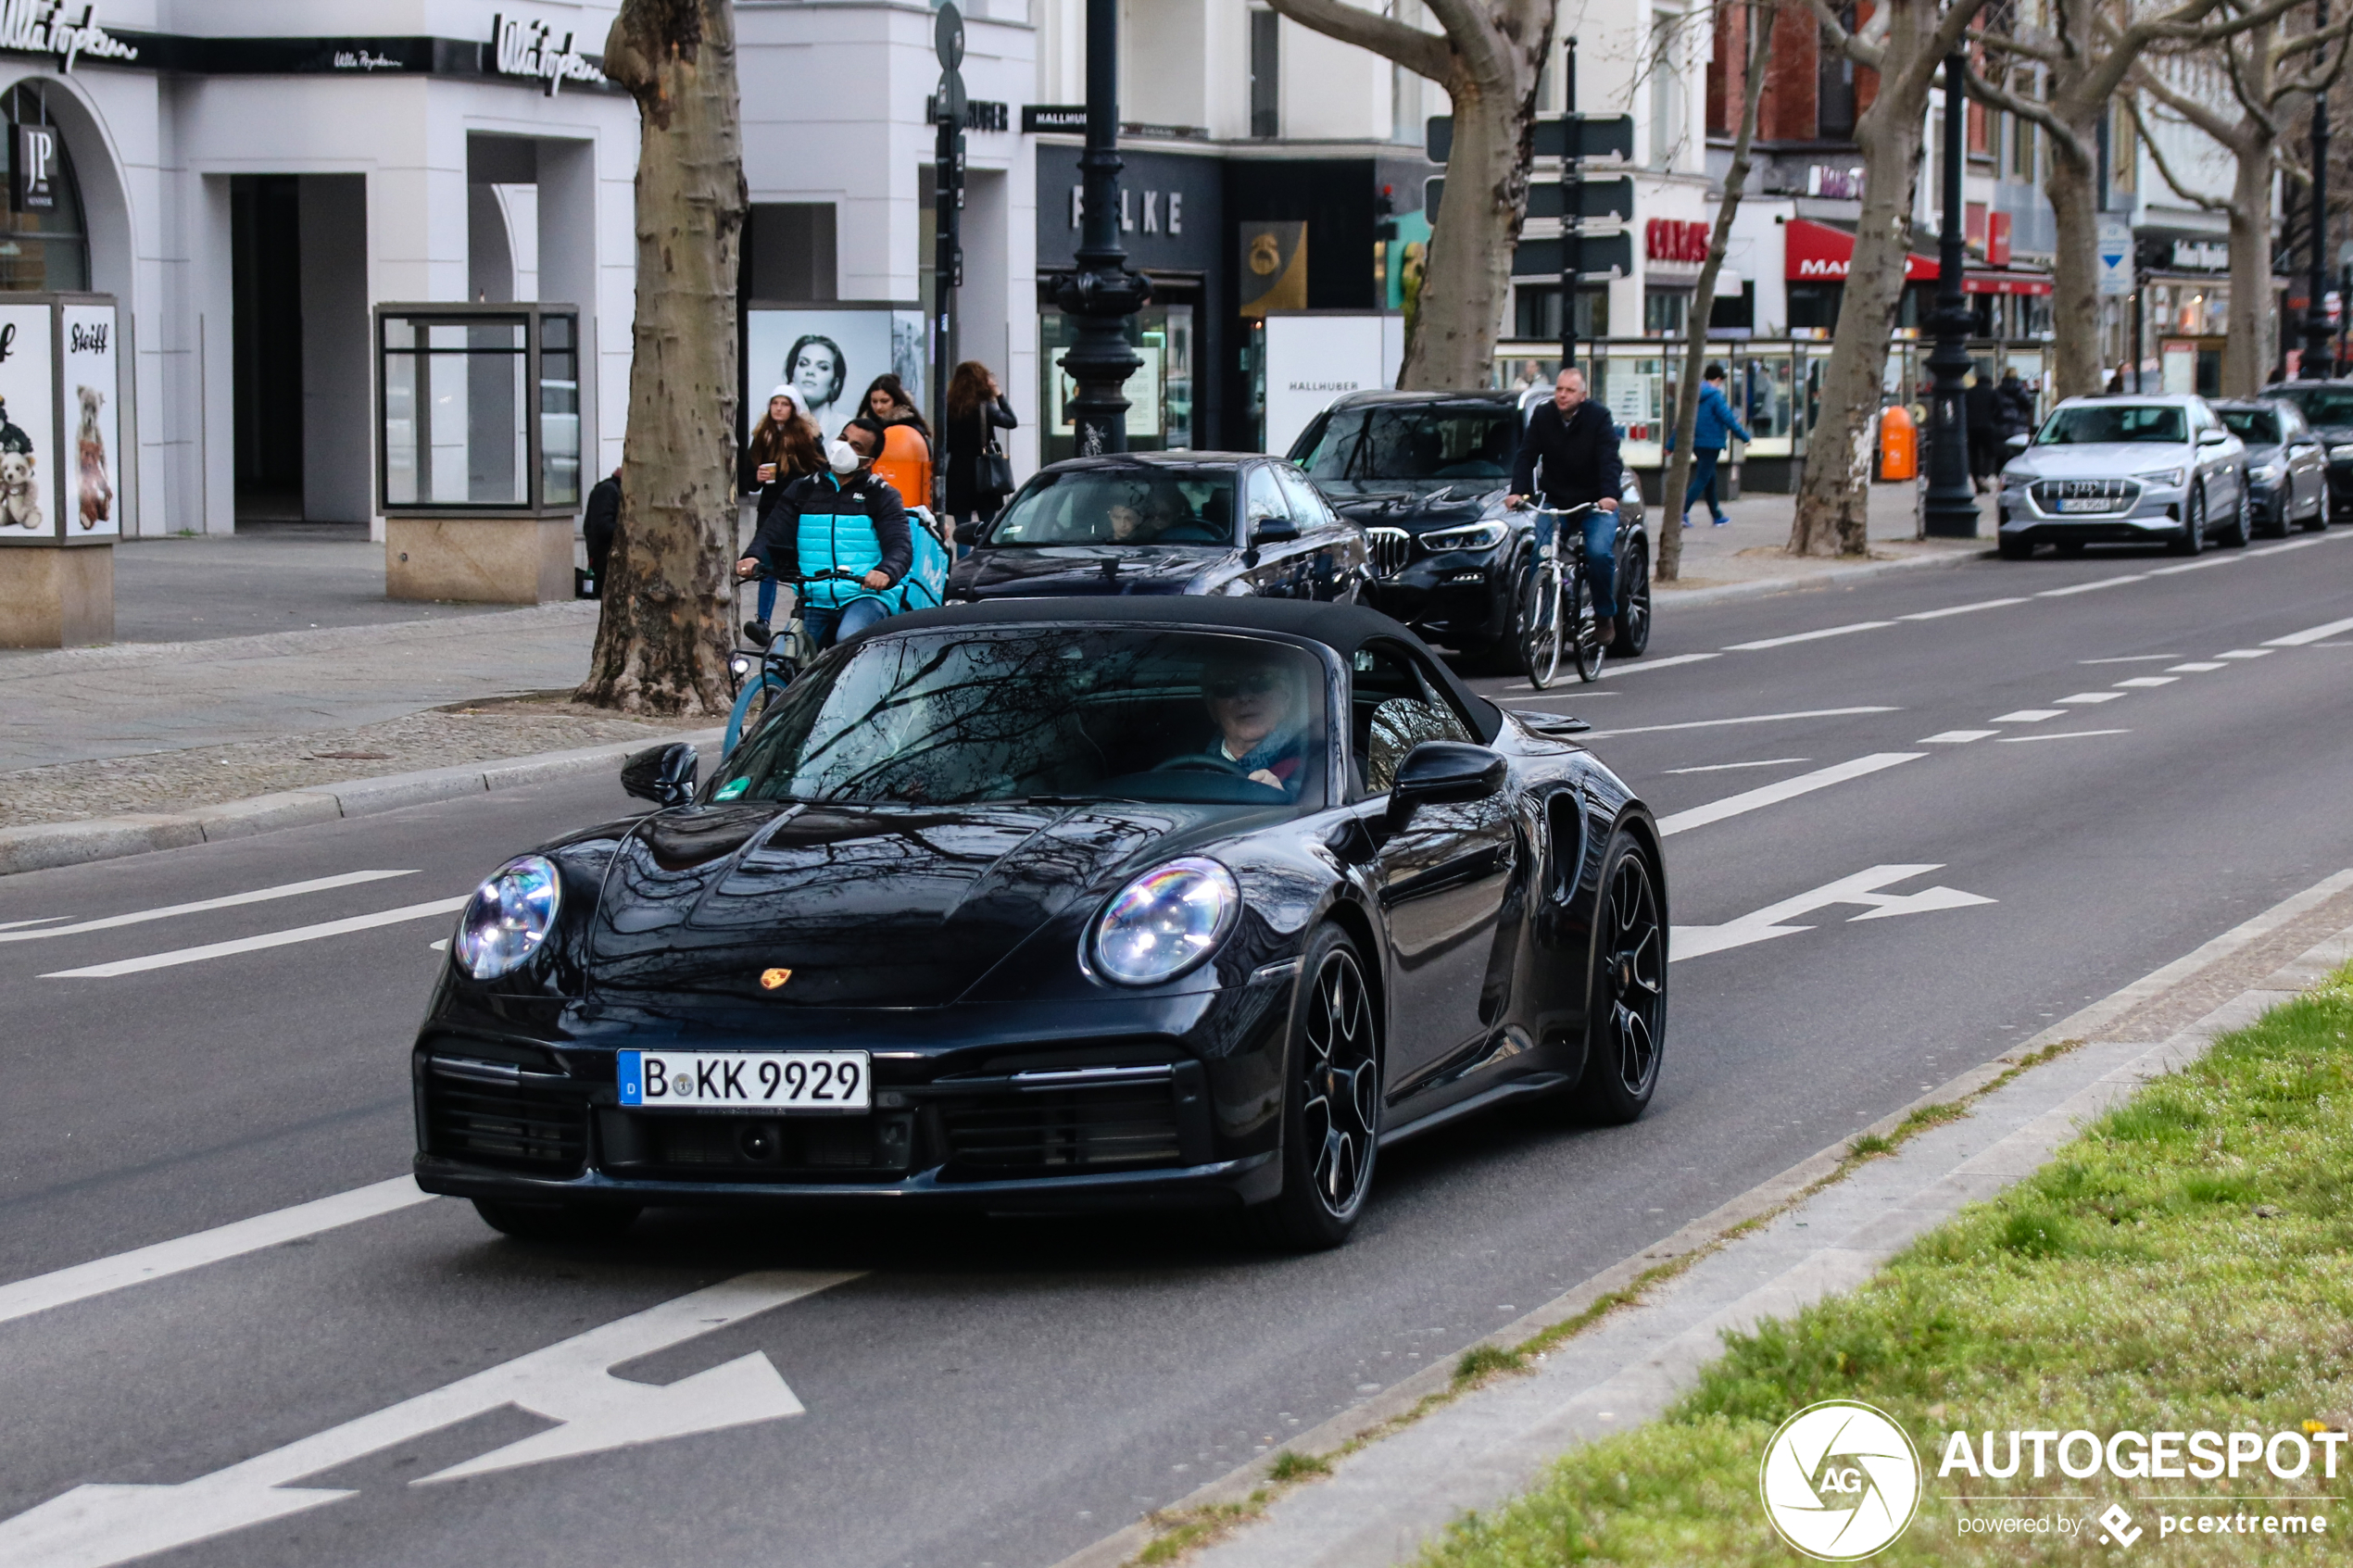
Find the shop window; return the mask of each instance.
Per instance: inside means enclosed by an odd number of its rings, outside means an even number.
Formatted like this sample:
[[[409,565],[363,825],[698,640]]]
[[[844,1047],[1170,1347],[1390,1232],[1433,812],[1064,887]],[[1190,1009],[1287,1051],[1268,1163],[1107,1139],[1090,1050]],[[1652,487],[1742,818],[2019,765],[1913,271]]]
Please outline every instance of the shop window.
[[[1560,289],[1558,284],[1519,284],[1515,291],[1515,338],[1556,341],[1562,336],[1560,314]],[[1610,335],[1607,289],[1604,287],[1579,288],[1576,304],[1576,333],[1581,339],[1602,338]]]
[[[1843,284],[1834,283],[1814,284],[1791,283],[1787,288],[1788,323],[1792,329],[1834,330],[1843,299]]]
[[[1744,280],[1736,293],[1718,292],[1712,302],[1708,324],[1711,332],[1753,331],[1755,326],[1755,283]]]
[[[1133,319],[1128,339],[1142,362],[1124,388],[1129,406],[1126,420],[1128,449],[1135,451],[1188,449],[1195,445],[1195,322],[1192,304],[1155,302],[1141,308]],[[1076,339],[1076,324],[1057,309],[1040,311],[1040,345],[1047,375],[1043,376],[1041,422],[1044,461],[1054,462],[1076,456],[1076,434],[1066,407],[1076,387],[1059,362]]]
[[[1269,9],[1253,9],[1249,12],[1248,88],[1251,137],[1265,139],[1279,136],[1279,15]]]
[[[1832,44],[1826,30],[1821,35],[1818,63],[1817,136],[1823,140],[1846,140],[1853,136],[1857,111],[1856,65]],[[1838,6],[1841,23],[1851,33],[1857,25],[1856,6],[1851,3]]]
[[[0,223],[0,291],[80,291],[89,288],[88,250],[82,199],[63,133],[48,117],[44,97],[30,83],[11,90],[5,97],[10,164],[5,223]],[[45,166],[35,169],[30,160],[45,157]]]
[[[1649,336],[1678,336],[1682,334],[1691,299],[1690,293],[1678,290],[1649,289],[1644,292],[1644,335]]]
[[[742,261],[745,297],[764,302],[787,303],[830,302],[837,299],[837,215],[832,203],[762,203],[750,206],[745,231]]]

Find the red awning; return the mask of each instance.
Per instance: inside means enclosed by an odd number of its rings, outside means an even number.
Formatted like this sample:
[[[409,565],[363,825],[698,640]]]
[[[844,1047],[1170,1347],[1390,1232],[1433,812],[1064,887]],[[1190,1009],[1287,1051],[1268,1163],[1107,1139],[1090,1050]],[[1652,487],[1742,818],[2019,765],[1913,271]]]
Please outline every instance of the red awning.
[[[1785,280],[1793,282],[1843,281],[1847,277],[1856,241],[1855,234],[1828,225],[1794,218],[1785,224]],[[1906,281],[1933,281],[1939,275],[1935,259],[1914,253],[1907,256]]]

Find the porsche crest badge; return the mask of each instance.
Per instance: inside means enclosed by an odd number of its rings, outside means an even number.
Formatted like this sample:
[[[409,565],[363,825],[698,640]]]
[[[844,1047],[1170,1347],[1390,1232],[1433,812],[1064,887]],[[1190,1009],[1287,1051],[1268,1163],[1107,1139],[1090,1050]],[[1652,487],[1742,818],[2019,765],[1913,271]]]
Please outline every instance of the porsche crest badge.
[[[769,968],[760,974],[760,984],[762,989],[772,991],[782,987],[791,979],[793,972],[790,968]]]

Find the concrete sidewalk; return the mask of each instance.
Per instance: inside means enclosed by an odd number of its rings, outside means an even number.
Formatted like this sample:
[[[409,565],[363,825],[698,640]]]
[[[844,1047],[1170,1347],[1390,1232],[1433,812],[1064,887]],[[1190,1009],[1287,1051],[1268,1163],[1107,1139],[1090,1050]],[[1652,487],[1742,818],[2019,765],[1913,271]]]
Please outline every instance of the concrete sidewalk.
[[[1657,607],[1844,583],[1906,567],[1960,563],[1992,550],[1994,521],[1990,500],[1982,506],[1982,538],[1972,540],[1917,538],[1913,484],[1898,483],[1871,485],[1868,515],[1871,559],[1793,558],[1784,553],[1794,519],[1794,495],[1753,494],[1725,504],[1727,526],[1712,526],[1704,502],[1693,508],[1694,527],[1680,532],[1683,552],[1678,582],[1654,583]],[[1655,549],[1676,519],[1673,507],[1652,506],[1648,516]]]

